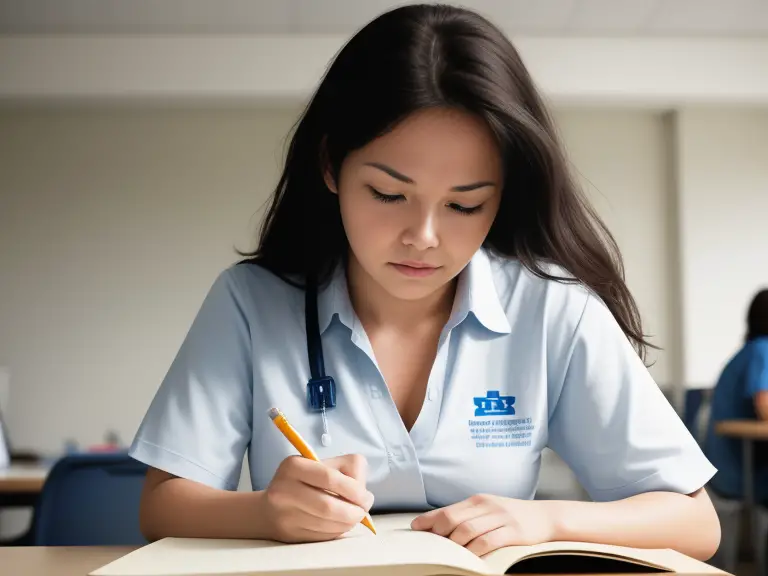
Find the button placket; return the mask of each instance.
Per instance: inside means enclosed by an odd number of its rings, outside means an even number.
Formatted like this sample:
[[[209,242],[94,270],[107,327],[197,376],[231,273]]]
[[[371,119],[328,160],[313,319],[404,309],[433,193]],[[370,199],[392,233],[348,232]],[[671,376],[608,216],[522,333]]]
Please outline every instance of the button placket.
[[[442,392],[444,388],[450,347],[453,333],[452,329],[446,336],[439,346],[434,365],[429,377],[426,395],[421,411],[411,431],[410,436],[417,453],[430,445],[435,435],[438,425],[443,396]]]
[[[372,353],[369,342],[363,333],[357,333],[355,343],[364,354],[359,355],[356,364],[361,383],[366,389],[370,414],[376,424],[384,442],[389,468],[389,474],[385,484],[382,505],[391,499],[406,508],[413,507],[420,508],[426,504],[426,495],[416,450],[411,437],[402,420]]]

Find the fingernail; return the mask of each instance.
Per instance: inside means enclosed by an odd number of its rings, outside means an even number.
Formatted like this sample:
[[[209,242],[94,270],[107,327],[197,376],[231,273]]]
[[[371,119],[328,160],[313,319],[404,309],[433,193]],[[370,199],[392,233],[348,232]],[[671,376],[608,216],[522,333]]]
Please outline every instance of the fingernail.
[[[368,490],[367,495],[367,503],[366,510],[369,510],[372,506],[374,502],[375,498],[374,494]]]

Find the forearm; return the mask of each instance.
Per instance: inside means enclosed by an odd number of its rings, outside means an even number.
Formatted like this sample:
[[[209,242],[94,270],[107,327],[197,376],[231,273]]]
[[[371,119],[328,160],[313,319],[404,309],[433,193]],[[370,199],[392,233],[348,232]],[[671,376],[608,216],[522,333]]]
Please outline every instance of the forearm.
[[[151,541],[166,537],[212,538],[228,538],[251,539],[267,538],[269,531],[268,521],[260,511],[263,492],[234,492],[216,489],[181,478],[171,478],[158,484],[142,496],[140,511],[141,529],[147,539]]]
[[[702,490],[691,496],[667,492],[654,492],[637,495],[623,500],[606,503],[558,501],[551,502],[556,526],[555,540],[585,541],[641,548],[671,548],[691,557],[703,560],[710,558],[717,549],[720,539],[720,528],[719,521],[706,493]]]

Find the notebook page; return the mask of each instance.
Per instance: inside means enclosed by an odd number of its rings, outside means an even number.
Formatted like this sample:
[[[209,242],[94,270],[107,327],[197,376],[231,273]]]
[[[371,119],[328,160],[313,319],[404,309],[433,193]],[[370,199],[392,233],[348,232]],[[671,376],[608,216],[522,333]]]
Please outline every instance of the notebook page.
[[[349,535],[331,542],[299,544],[280,544],[262,541],[189,539],[168,538],[145,546],[93,572],[92,576],[191,576],[225,574],[254,574],[287,571],[358,568],[369,566],[400,566],[433,564],[439,566],[452,566],[466,572],[484,573],[488,569],[482,560],[467,550],[444,538],[433,534],[402,529],[384,530],[377,535]]]
[[[645,564],[662,568],[675,572],[703,574],[726,574],[720,570],[670,549],[643,549],[579,542],[550,542],[531,546],[515,546],[503,548],[486,555],[483,559],[494,574],[502,574],[516,562],[536,553],[556,552],[568,551],[609,555],[614,557],[636,559]]]
[[[409,513],[396,513],[392,514],[373,515],[372,518],[374,525],[378,534],[396,530],[410,530],[410,526],[412,522],[419,514]],[[364,526],[359,524],[347,534],[350,535],[355,535],[359,534],[364,535],[370,534],[370,531]]]

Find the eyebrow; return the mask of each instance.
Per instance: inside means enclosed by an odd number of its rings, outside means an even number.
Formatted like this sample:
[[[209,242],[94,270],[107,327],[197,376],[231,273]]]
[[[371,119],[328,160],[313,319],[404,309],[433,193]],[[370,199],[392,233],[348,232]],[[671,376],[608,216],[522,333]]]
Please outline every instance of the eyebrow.
[[[415,184],[415,181],[411,178],[403,174],[384,164],[373,162],[371,163],[366,163],[365,165],[381,170],[393,178],[407,184]],[[466,192],[489,186],[497,186],[493,181],[480,181],[475,183],[455,186],[450,189],[455,192]]]

